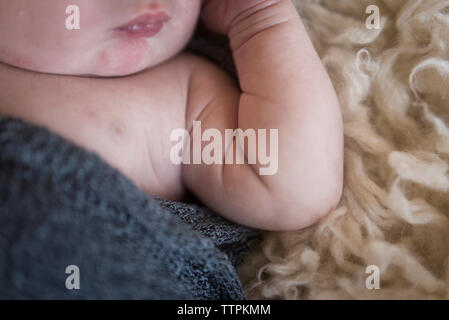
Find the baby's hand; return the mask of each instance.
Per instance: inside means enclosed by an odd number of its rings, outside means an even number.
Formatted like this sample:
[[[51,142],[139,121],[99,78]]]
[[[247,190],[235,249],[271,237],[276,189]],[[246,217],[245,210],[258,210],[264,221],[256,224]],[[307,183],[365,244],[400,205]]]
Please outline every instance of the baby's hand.
[[[275,0],[204,0],[203,3],[202,20],[209,29],[217,33],[227,35],[232,25],[241,14],[252,9],[259,8],[262,6],[269,6],[279,1]]]
[[[265,31],[273,27],[290,22],[297,23],[299,19],[297,12],[290,0],[204,0],[201,17],[203,22],[211,31],[229,36],[231,49],[234,51],[240,47],[255,35],[262,33],[262,38],[267,38]],[[296,36],[299,34],[291,34],[290,35]],[[294,28],[289,29],[294,30]]]

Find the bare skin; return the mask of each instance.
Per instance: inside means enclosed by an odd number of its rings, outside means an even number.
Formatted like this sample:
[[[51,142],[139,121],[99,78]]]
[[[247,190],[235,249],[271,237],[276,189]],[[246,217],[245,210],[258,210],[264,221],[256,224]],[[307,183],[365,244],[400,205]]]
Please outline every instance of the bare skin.
[[[241,90],[221,69],[202,59],[188,54],[182,54],[157,66],[132,76],[116,78],[99,78],[53,75],[22,70],[4,64],[0,66],[0,112],[21,118],[28,122],[44,126],[83,147],[96,152],[107,162],[118,169],[148,193],[180,201],[187,190],[192,192],[206,205],[232,221],[255,228],[278,231],[286,231],[304,228],[316,222],[336,206],[341,196],[343,176],[343,139],[341,113],[334,89],[290,0],[211,0],[206,2],[202,18],[212,30],[229,36],[238,72]],[[224,129],[279,129],[279,168],[276,175],[262,176],[257,174],[260,164],[230,165],[174,165],[169,158],[171,146],[170,134],[174,129],[183,128],[190,130],[194,120],[202,121],[202,129],[215,128],[224,133]],[[224,154],[229,149],[223,145]]]

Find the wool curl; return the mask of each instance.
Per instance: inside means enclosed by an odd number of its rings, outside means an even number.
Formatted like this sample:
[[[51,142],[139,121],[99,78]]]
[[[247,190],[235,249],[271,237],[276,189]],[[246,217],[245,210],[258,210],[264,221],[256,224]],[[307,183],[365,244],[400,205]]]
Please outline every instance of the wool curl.
[[[449,0],[297,0],[295,2],[317,50],[330,75],[337,92],[343,113],[345,141],[345,170],[343,195],[339,206],[317,225],[297,232],[267,233],[261,244],[246,260],[239,271],[248,299],[449,299],[449,100]],[[380,8],[380,28],[371,30],[366,27],[366,7],[374,4]],[[369,290],[366,285],[367,269],[371,265],[379,266],[380,274],[380,290]]]

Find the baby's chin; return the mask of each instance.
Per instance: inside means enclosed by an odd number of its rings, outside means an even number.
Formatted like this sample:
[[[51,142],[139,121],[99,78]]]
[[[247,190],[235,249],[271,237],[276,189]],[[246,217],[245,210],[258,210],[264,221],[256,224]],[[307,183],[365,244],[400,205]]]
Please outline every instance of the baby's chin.
[[[175,53],[166,52],[152,48],[146,40],[141,38],[125,38],[106,44],[105,46],[95,57],[87,72],[83,72],[85,73],[97,76],[110,77],[127,76],[155,66],[169,59]]]
[[[122,37],[110,39],[96,44],[74,41],[72,46],[64,47],[39,48],[25,51],[20,54],[0,54],[0,62],[5,64],[29,71],[49,74],[75,76],[118,77],[131,75],[156,66],[168,60],[182,51],[189,39],[188,34],[175,37],[165,37],[148,39],[141,37]]]
[[[155,48],[142,38],[121,38],[104,44],[87,53],[67,54],[59,53],[55,55],[51,55],[51,59],[40,60],[36,59],[7,61],[5,63],[18,68],[30,71],[41,73],[72,76],[115,77],[119,77],[131,75],[156,66],[168,60],[182,50],[175,48],[164,48],[162,45]]]

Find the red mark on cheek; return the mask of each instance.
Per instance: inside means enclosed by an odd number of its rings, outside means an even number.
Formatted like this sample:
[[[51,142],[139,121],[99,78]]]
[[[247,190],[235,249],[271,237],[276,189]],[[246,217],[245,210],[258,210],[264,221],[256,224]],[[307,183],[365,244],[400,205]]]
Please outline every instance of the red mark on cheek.
[[[154,11],[155,11],[161,8],[161,6],[157,3],[153,3],[149,5],[148,8],[149,10]]]

